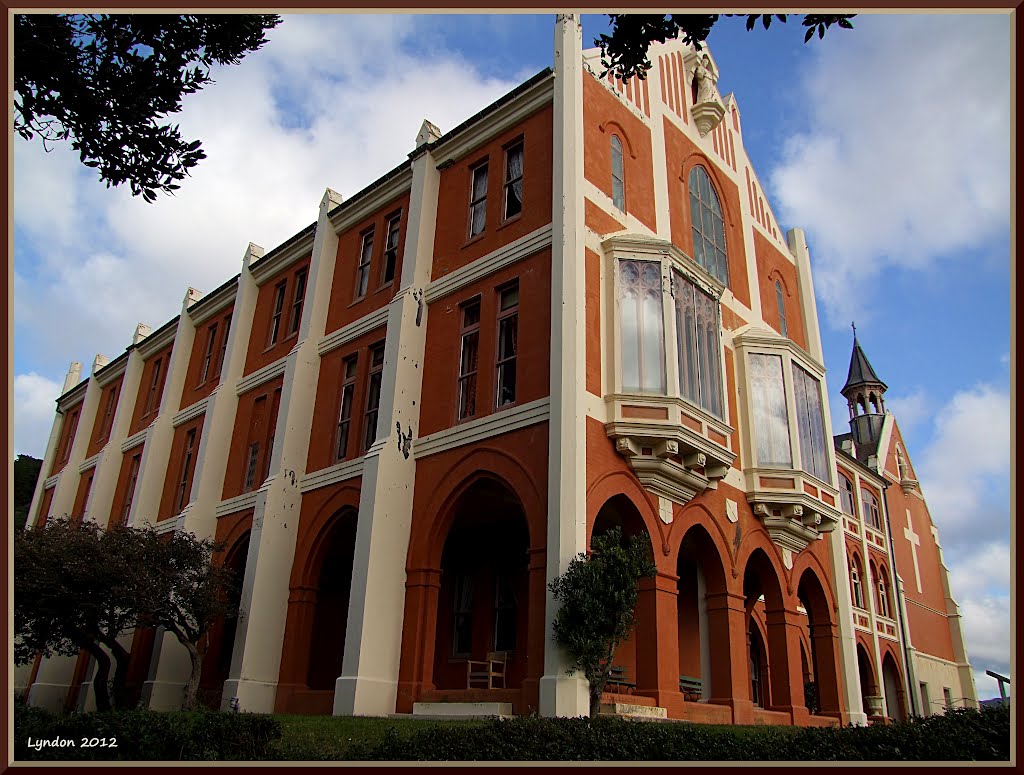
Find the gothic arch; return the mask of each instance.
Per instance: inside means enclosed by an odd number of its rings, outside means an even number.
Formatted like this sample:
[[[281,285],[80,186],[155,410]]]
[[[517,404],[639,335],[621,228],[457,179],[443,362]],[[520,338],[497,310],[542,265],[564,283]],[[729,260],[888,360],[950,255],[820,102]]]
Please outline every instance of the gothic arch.
[[[609,135],[617,135],[624,142],[625,148],[631,159],[637,159],[637,154],[627,132],[618,121],[612,119],[598,125],[600,131]]]
[[[668,537],[663,524],[657,514],[657,507],[648,493],[633,476],[623,471],[612,471],[597,478],[590,484],[586,492],[587,535],[589,541],[599,512],[610,499],[616,496],[622,496],[628,499],[643,521],[646,530],[651,539],[655,562],[659,562],[659,555],[669,555]]]

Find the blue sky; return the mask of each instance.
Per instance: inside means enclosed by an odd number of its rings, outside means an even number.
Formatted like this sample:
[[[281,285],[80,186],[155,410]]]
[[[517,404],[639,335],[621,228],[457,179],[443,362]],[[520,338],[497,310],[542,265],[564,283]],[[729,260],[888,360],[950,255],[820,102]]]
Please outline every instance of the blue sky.
[[[739,19],[720,20],[708,41],[720,71],[719,90],[735,94],[742,116],[745,145],[781,226],[805,228],[812,256],[835,433],[847,430],[845,403],[840,395],[852,343],[851,320],[875,369],[888,384],[887,405],[897,416],[941,536],[982,697],[997,694],[985,668],[1009,674],[1010,209],[1009,16],[860,16],[853,31],[835,30],[805,46],[798,21],[746,33]],[[15,137],[14,452],[43,456],[53,416],[53,404],[72,359],[89,367],[97,351],[115,358],[128,344],[138,321],[157,327],[177,313],[188,285],[208,292],[236,273],[249,240],[269,250],[313,221],[325,186],[350,196],[404,158],[424,117],[446,131],[552,62],[553,16],[288,16],[261,51],[216,74],[217,83],[189,99],[176,119],[185,134],[203,139],[208,156],[176,196],[149,206],[121,190],[103,188],[65,147],[48,153]],[[604,16],[584,16],[584,46],[605,28]]]

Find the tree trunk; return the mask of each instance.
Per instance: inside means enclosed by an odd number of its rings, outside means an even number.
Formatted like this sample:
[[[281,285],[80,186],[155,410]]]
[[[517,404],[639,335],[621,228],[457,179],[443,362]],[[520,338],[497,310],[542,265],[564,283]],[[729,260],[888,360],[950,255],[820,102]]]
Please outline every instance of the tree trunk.
[[[601,702],[603,691],[599,684],[595,685],[591,683],[590,688],[590,717],[594,718],[599,715]]]
[[[202,656],[197,646],[189,640],[182,641],[189,653],[191,664],[191,673],[185,688],[185,695],[183,707],[184,710],[195,710],[197,703],[198,691],[202,667]]]
[[[93,681],[97,711],[111,711],[111,703],[108,688],[108,680],[110,668],[110,658],[104,650],[96,643],[90,643],[84,647],[96,660],[96,670]]]
[[[131,656],[130,652],[115,640],[109,645],[115,661],[115,668],[112,683],[112,704],[117,709],[126,709],[127,701],[127,675]]]

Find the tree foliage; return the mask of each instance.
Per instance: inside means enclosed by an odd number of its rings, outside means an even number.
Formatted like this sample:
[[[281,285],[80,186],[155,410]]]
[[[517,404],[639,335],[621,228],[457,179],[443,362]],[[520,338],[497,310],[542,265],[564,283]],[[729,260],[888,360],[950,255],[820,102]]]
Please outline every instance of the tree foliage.
[[[264,32],[280,23],[278,15],[31,14],[14,16],[14,129],[26,140],[38,136],[48,150],[51,143],[70,140],[84,165],[95,168],[108,187],[128,182],[133,193],[152,203],[158,191],[173,192],[192,167],[205,157],[200,141],[183,138],[178,127],[162,119],[181,110],[182,96],[196,92],[213,81],[210,72],[214,64],[234,64],[266,43]]]
[[[581,671],[589,684],[591,717],[598,713],[602,694],[607,683],[617,645],[628,637],[634,625],[639,579],[655,575],[656,570],[651,558],[651,545],[647,535],[633,536],[627,544],[623,545],[621,528],[616,527],[591,539],[591,555],[582,553],[573,558],[564,574],[554,579],[549,586],[554,598],[561,603],[553,627],[555,641],[563,647],[573,660],[572,672]]]
[[[24,528],[42,464],[42,460],[26,455],[18,455],[13,465],[14,481],[14,491],[13,504],[15,529],[20,530]]]
[[[177,636],[192,656],[192,676],[187,687],[186,703],[194,707],[201,661],[203,637],[216,617],[235,613],[228,594],[233,573],[211,562],[217,545],[184,532],[160,535],[153,530],[114,526],[107,532],[93,522],[62,518],[15,534],[14,577],[15,660],[20,664],[28,663],[36,654],[73,656],[83,649],[96,659],[95,691],[98,710],[125,706],[127,672],[131,655],[117,639],[138,627],[162,626]],[[114,676],[107,687],[113,659]]]
[[[604,74],[611,72],[624,81],[633,76],[644,79],[651,65],[647,55],[650,44],[679,37],[686,44],[693,44],[699,52],[714,25],[720,20],[720,14],[681,14],[659,15],[635,14],[609,14],[612,34],[601,34],[594,43],[600,47]],[[856,14],[834,15],[810,14],[803,16],[801,23],[806,29],[804,40],[805,44],[816,34],[821,39],[828,28],[835,24],[844,29],[852,29],[851,19]],[[752,30],[759,21],[768,30],[774,19],[786,24],[788,16],[784,14],[724,14],[728,17],[745,16],[747,31]]]

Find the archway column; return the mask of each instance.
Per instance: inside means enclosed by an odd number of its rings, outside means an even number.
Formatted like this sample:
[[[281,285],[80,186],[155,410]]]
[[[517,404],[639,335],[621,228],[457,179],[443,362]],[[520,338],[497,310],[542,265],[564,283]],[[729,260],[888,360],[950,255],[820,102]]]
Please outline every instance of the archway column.
[[[547,591],[547,558],[546,551],[543,547],[529,549],[528,576],[528,606],[526,671],[522,684],[522,693],[523,705],[529,713],[539,710],[539,684],[544,672],[545,618],[545,602]]]
[[[814,668],[820,708],[818,714],[842,718],[843,712],[839,677],[841,673],[841,664],[837,641],[837,628],[830,624],[814,624],[811,628],[811,638],[813,643],[815,664]]]
[[[305,687],[307,681],[309,656],[308,645],[311,637],[316,607],[318,588],[308,585],[296,585],[291,587],[288,603],[288,610],[279,689],[276,705],[280,713],[282,690],[286,687]]]
[[[710,592],[707,596],[707,617],[710,642],[723,649],[725,653],[717,654],[710,671],[711,680],[710,703],[726,705],[733,709],[733,724],[749,724],[753,722],[753,709],[748,662],[748,652],[745,647],[748,642],[747,619],[744,596],[728,592]],[[736,648],[736,644],[743,644],[744,647]]]
[[[766,616],[771,688],[771,708],[789,713],[793,724],[806,725],[809,720],[809,712],[805,706],[803,675],[800,660],[800,634],[803,617],[794,610],[782,608],[766,610]]]
[[[399,678],[396,711],[400,713],[409,713],[423,690],[433,688],[432,677],[441,577],[441,570],[437,568],[417,568],[407,570],[405,620],[403,630],[402,661]]]
[[[640,579],[637,609],[637,626],[635,632],[637,639],[637,693],[654,698],[658,706],[665,707],[672,716],[681,716],[683,711],[683,697],[679,690],[678,595],[678,575],[659,572],[653,577]]]

